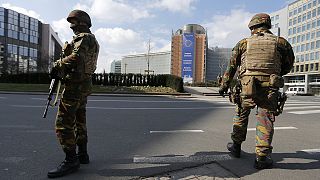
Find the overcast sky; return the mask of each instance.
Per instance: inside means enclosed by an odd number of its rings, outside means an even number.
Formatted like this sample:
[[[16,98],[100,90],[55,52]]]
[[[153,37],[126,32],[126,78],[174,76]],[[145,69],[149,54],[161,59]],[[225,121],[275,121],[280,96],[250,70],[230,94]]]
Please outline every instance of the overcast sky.
[[[93,25],[91,31],[95,34],[100,45],[100,55],[99,55],[97,72],[110,71],[110,63],[114,60],[119,60],[124,55],[139,53],[145,53],[147,50],[146,42],[150,39],[153,52],[170,50],[171,44],[171,32],[183,27],[186,24],[200,24],[208,30],[209,46],[229,47],[233,47],[235,43],[250,34],[247,25],[252,15],[262,12],[269,13],[276,11],[286,6],[291,0],[268,0],[264,1],[244,0],[226,0],[222,1],[214,0],[27,0],[0,0],[1,6],[38,19],[44,23],[50,24],[59,35],[62,42],[67,41],[71,41],[73,34],[66,19],[69,12],[74,9],[82,9],[89,13],[91,17]]]

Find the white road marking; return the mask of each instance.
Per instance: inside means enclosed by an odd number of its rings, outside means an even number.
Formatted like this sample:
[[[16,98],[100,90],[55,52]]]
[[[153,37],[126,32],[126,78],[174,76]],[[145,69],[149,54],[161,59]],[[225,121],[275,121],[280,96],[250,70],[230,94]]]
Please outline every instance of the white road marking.
[[[313,109],[320,108],[320,106],[305,106],[299,107],[301,106],[297,107],[284,107],[284,111],[291,110],[296,110],[299,109],[297,110],[302,109]]]
[[[134,163],[142,163],[161,164],[181,163],[207,163],[212,162],[229,160],[233,159],[230,155],[226,153],[227,154],[215,155],[203,155],[187,156],[183,156],[163,157],[134,157],[133,160]]]
[[[150,134],[161,133],[201,133],[205,132],[202,130],[172,130],[170,131],[150,131]]]
[[[315,114],[320,113],[320,110],[307,110],[305,111],[296,111],[286,112],[288,113],[301,115],[308,114]]]
[[[95,109],[112,110],[201,110],[218,109],[222,109],[235,108],[230,106],[226,106],[224,107],[185,107],[187,108],[181,107],[175,107],[169,108],[161,107],[147,108],[149,107],[132,108],[128,107],[120,108],[113,108],[97,107],[86,107],[89,109]]]
[[[293,127],[274,127],[274,130],[295,130],[299,128]],[[247,131],[256,131],[256,128],[248,128]]]
[[[29,99],[36,100],[48,100],[45,98],[31,98]]]
[[[25,105],[9,105],[13,107],[27,108],[41,108],[45,107],[45,105],[41,106]]]
[[[311,154],[315,154],[320,153],[320,149],[304,149],[306,150],[301,150],[301,151]]]
[[[0,99],[7,99],[7,97],[0,97]]]
[[[164,101],[148,101],[132,100],[89,100],[87,101],[96,102],[130,102],[145,103],[188,103],[201,102],[199,101],[168,101],[170,100]]]
[[[86,108],[89,109],[93,109],[110,110],[201,110],[218,109],[225,109],[234,108],[233,106],[229,106],[209,107],[171,107],[173,108],[167,107],[169,108],[163,107],[156,107],[152,108],[148,107],[142,107],[138,108],[130,107],[121,107],[117,108],[107,107],[90,107],[90,106]],[[9,105],[13,107],[28,108],[42,108],[45,106],[25,105]]]

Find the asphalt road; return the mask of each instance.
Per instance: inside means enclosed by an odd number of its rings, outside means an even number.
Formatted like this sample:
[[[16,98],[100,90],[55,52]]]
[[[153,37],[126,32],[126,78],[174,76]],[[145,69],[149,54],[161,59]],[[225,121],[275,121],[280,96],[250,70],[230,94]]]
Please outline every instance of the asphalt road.
[[[239,159],[229,158],[226,148],[226,143],[230,141],[230,136],[234,107],[223,98],[213,97],[187,98],[161,97],[121,97],[93,96],[89,98],[87,113],[88,119],[89,151],[91,161],[90,165],[81,165],[81,169],[76,173],[60,179],[128,179],[151,176],[186,167],[196,166],[207,162],[210,158],[235,175],[244,179],[298,179],[320,179],[320,128],[320,97],[290,97],[286,105],[286,111],[275,122],[276,129],[273,143],[274,149],[273,158],[276,164],[273,169],[258,171],[253,168],[254,153],[255,117],[255,110],[252,110],[247,139],[243,144],[243,156]],[[0,179],[46,179],[47,171],[56,167],[64,158],[55,136],[54,127],[54,120],[57,108],[51,108],[46,119],[42,118],[46,96],[42,95],[26,95],[0,94]]]

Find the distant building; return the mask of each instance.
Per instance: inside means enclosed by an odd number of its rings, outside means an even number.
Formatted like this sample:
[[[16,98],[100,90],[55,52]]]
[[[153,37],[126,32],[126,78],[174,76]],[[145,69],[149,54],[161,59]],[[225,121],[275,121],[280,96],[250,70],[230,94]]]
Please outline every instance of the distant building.
[[[51,29],[50,25],[42,24],[39,20],[6,8],[0,7],[0,75],[5,73],[10,74],[26,73],[43,72],[48,72],[51,62],[48,58],[58,59],[58,58],[62,48],[62,44],[55,32]]]
[[[118,74],[121,73],[121,60],[116,61],[115,59],[111,64],[111,66],[110,73],[114,73]]]
[[[288,13],[288,9],[286,8],[284,8],[275,12],[271,13],[270,14],[272,26],[271,30],[275,35],[285,37],[285,38],[288,37],[288,17],[287,19]]]
[[[217,77],[220,75],[222,77],[227,67],[231,56],[232,50],[232,48],[220,48],[216,47],[214,48],[208,48],[207,54],[206,69],[206,80],[209,81],[217,81]]]
[[[182,77],[184,82],[193,83],[201,83],[206,81],[205,76],[206,78],[206,62],[207,46],[208,44],[206,30],[202,26],[195,24],[189,24],[178,30],[172,36],[171,59],[171,74]]]
[[[295,54],[295,60],[294,67],[288,75],[285,75],[285,81],[284,92],[290,87],[304,90],[304,93],[316,94],[320,95],[320,70],[319,66],[320,62],[320,14],[320,0],[297,0],[282,9],[271,14],[274,19],[272,22],[273,27],[279,26],[280,28],[280,35],[286,38],[292,46]],[[284,30],[281,30],[282,26]],[[278,22],[275,20],[278,19]]]
[[[162,52],[150,53],[149,56],[146,54],[140,54],[130,55],[122,57],[121,64],[121,73],[145,74],[156,74],[170,74],[171,51],[165,51],[167,52]],[[149,63],[149,67],[148,69],[148,65]]]

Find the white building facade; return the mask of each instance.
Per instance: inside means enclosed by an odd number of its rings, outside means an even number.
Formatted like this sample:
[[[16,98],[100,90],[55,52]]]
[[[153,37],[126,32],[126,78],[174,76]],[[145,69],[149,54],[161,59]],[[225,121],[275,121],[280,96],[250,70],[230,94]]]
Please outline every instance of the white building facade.
[[[121,73],[145,74],[157,74],[170,74],[171,66],[171,51],[167,51],[165,52],[159,52],[147,54],[142,54],[130,55],[122,57],[121,64]]]
[[[291,87],[295,87],[303,90],[303,93],[320,95],[320,71],[319,67],[320,59],[320,0],[298,0],[291,3],[286,7],[270,14],[272,19],[272,32],[287,39],[293,48],[295,56],[295,61],[294,66],[290,73],[285,76],[285,84],[284,91]]]

